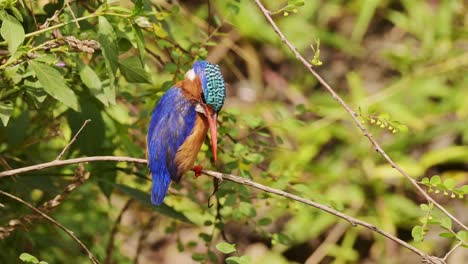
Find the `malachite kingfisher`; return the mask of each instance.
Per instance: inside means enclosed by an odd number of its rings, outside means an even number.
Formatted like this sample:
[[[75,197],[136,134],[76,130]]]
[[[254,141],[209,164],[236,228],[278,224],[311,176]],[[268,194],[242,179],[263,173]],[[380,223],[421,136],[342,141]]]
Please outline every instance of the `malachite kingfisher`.
[[[219,66],[206,61],[201,60],[195,62],[193,66],[185,75],[184,80],[177,83],[164,94],[154,109],[151,118],[147,139],[147,155],[150,172],[152,176],[152,187],[151,200],[153,204],[160,205],[166,196],[171,180],[179,182],[184,173],[193,168],[194,162],[209,129],[211,137],[211,146],[215,164],[217,159],[217,116],[224,103],[226,93],[224,80]]]

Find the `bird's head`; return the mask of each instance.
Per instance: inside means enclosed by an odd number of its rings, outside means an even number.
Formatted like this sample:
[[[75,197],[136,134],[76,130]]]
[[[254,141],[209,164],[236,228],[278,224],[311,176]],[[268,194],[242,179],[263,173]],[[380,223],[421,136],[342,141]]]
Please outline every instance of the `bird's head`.
[[[192,69],[187,72],[186,77],[192,80],[198,77],[201,83],[202,90],[201,101],[196,106],[196,111],[205,115],[208,121],[211,137],[212,148],[214,161],[216,162],[217,158],[217,115],[224,103],[225,97],[226,95],[224,79],[219,66],[203,60],[200,60],[195,62]]]

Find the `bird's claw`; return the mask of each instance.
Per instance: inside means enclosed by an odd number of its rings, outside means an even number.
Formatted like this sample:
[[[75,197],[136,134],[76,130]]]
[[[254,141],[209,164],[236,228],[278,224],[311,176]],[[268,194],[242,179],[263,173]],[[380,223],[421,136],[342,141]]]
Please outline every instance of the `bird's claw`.
[[[197,165],[193,167],[192,170],[192,172],[193,170],[195,174],[195,178],[197,178],[202,175],[202,173],[203,167],[199,165]]]

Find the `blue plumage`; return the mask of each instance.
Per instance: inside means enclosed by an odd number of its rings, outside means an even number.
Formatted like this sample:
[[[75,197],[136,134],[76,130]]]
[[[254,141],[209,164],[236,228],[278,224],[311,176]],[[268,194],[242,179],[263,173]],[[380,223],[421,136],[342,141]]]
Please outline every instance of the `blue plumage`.
[[[169,187],[171,180],[179,181],[179,176],[177,170],[177,166],[175,163],[175,156],[179,148],[190,134],[195,124],[196,116],[195,106],[187,99],[183,96],[181,88],[173,87],[164,94],[155,108],[152,114],[147,140],[148,144],[148,156],[149,166],[152,176],[153,185],[152,190],[151,200],[153,204],[160,205],[163,201]]]

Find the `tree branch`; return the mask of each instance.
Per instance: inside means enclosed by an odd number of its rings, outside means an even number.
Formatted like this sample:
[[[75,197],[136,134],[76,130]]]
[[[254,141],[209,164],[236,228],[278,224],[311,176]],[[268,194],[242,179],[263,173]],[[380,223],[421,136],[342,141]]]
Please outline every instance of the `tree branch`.
[[[410,250],[420,256],[425,261],[429,263],[438,264],[445,263],[445,261],[437,257],[431,256],[393,235],[369,223],[347,215],[331,208],[327,206],[283,191],[259,184],[248,179],[233,175],[210,171],[203,170],[202,173],[215,178],[223,180],[227,180],[252,187],[263,191],[288,198],[316,208],[334,215],[347,221],[354,226],[361,226],[382,235],[388,239],[393,241]],[[1,172],[0,177],[5,177],[13,175],[47,168],[79,163],[97,161],[107,161],[126,162],[143,164],[147,164],[147,160],[138,158],[113,156],[96,156],[92,157],[88,157],[65,160],[56,160],[49,162],[32,166]]]
[[[91,119],[87,119],[83,124],[81,127],[73,137],[70,141],[64,148],[57,157],[56,160],[60,160],[66,151],[76,140],[78,136],[88,123],[91,122]]]
[[[143,164],[147,164],[146,159],[133,158],[129,157],[113,156],[92,156],[90,157],[79,158],[64,160],[56,160],[49,162],[44,163],[26,167],[0,172],[0,178],[14,175],[32,171],[41,170],[46,168],[66,165],[80,163],[99,161],[108,161],[123,162],[127,162]]]
[[[310,63],[298,52],[296,47],[291,44],[281,31],[273,20],[270,14],[271,12],[265,8],[259,0],[254,0],[257,5],[280,38],[283,43],[292,51],[298,60],[302,62],[302,63],[326,89],[339,104],[349,113],[356,125],[368,139],[378,153],[395,169],[402,175],[408,179],[411,183],[425,198],[429,202],[433,203],[443,212],[455,222],[464,229],[468,231],[468,227],[450,213],[425,192],[421,186],[413,178],[394,162],[382,148],[372,135],[361,123],[358,118],[358,115],[351,108],[334,90],[313,68],[313,65]]]
[[[26,206],[40,215],[64,231],[75,240],[88,255],[88,256],[92,263],[97,264],[99,264],[99,262],[94,256],[90,250],[75,236],[73,232],[62,225],[58,222],[30,204],[18,197],[6,192],[0,190],[0,194],[1,194],[19,202]]]
[[[73,181],[65,187],[64,191],[48,201],[44,203],[37,209],[45,213],[49,213],[58,207],[68,196],[72,191],[83,184],[89,178],[89,173],[85,171],[84,167],[80,163],[75,172],[75,176]],[[14,230],[21,226],[25,226],[34,222],[34,221],[42,218],[41,215],[35,214],[28,215],[22,216],[16,219],[12,219],[7,222],[4,226],[0,226],[0,240],[7,238]]]

